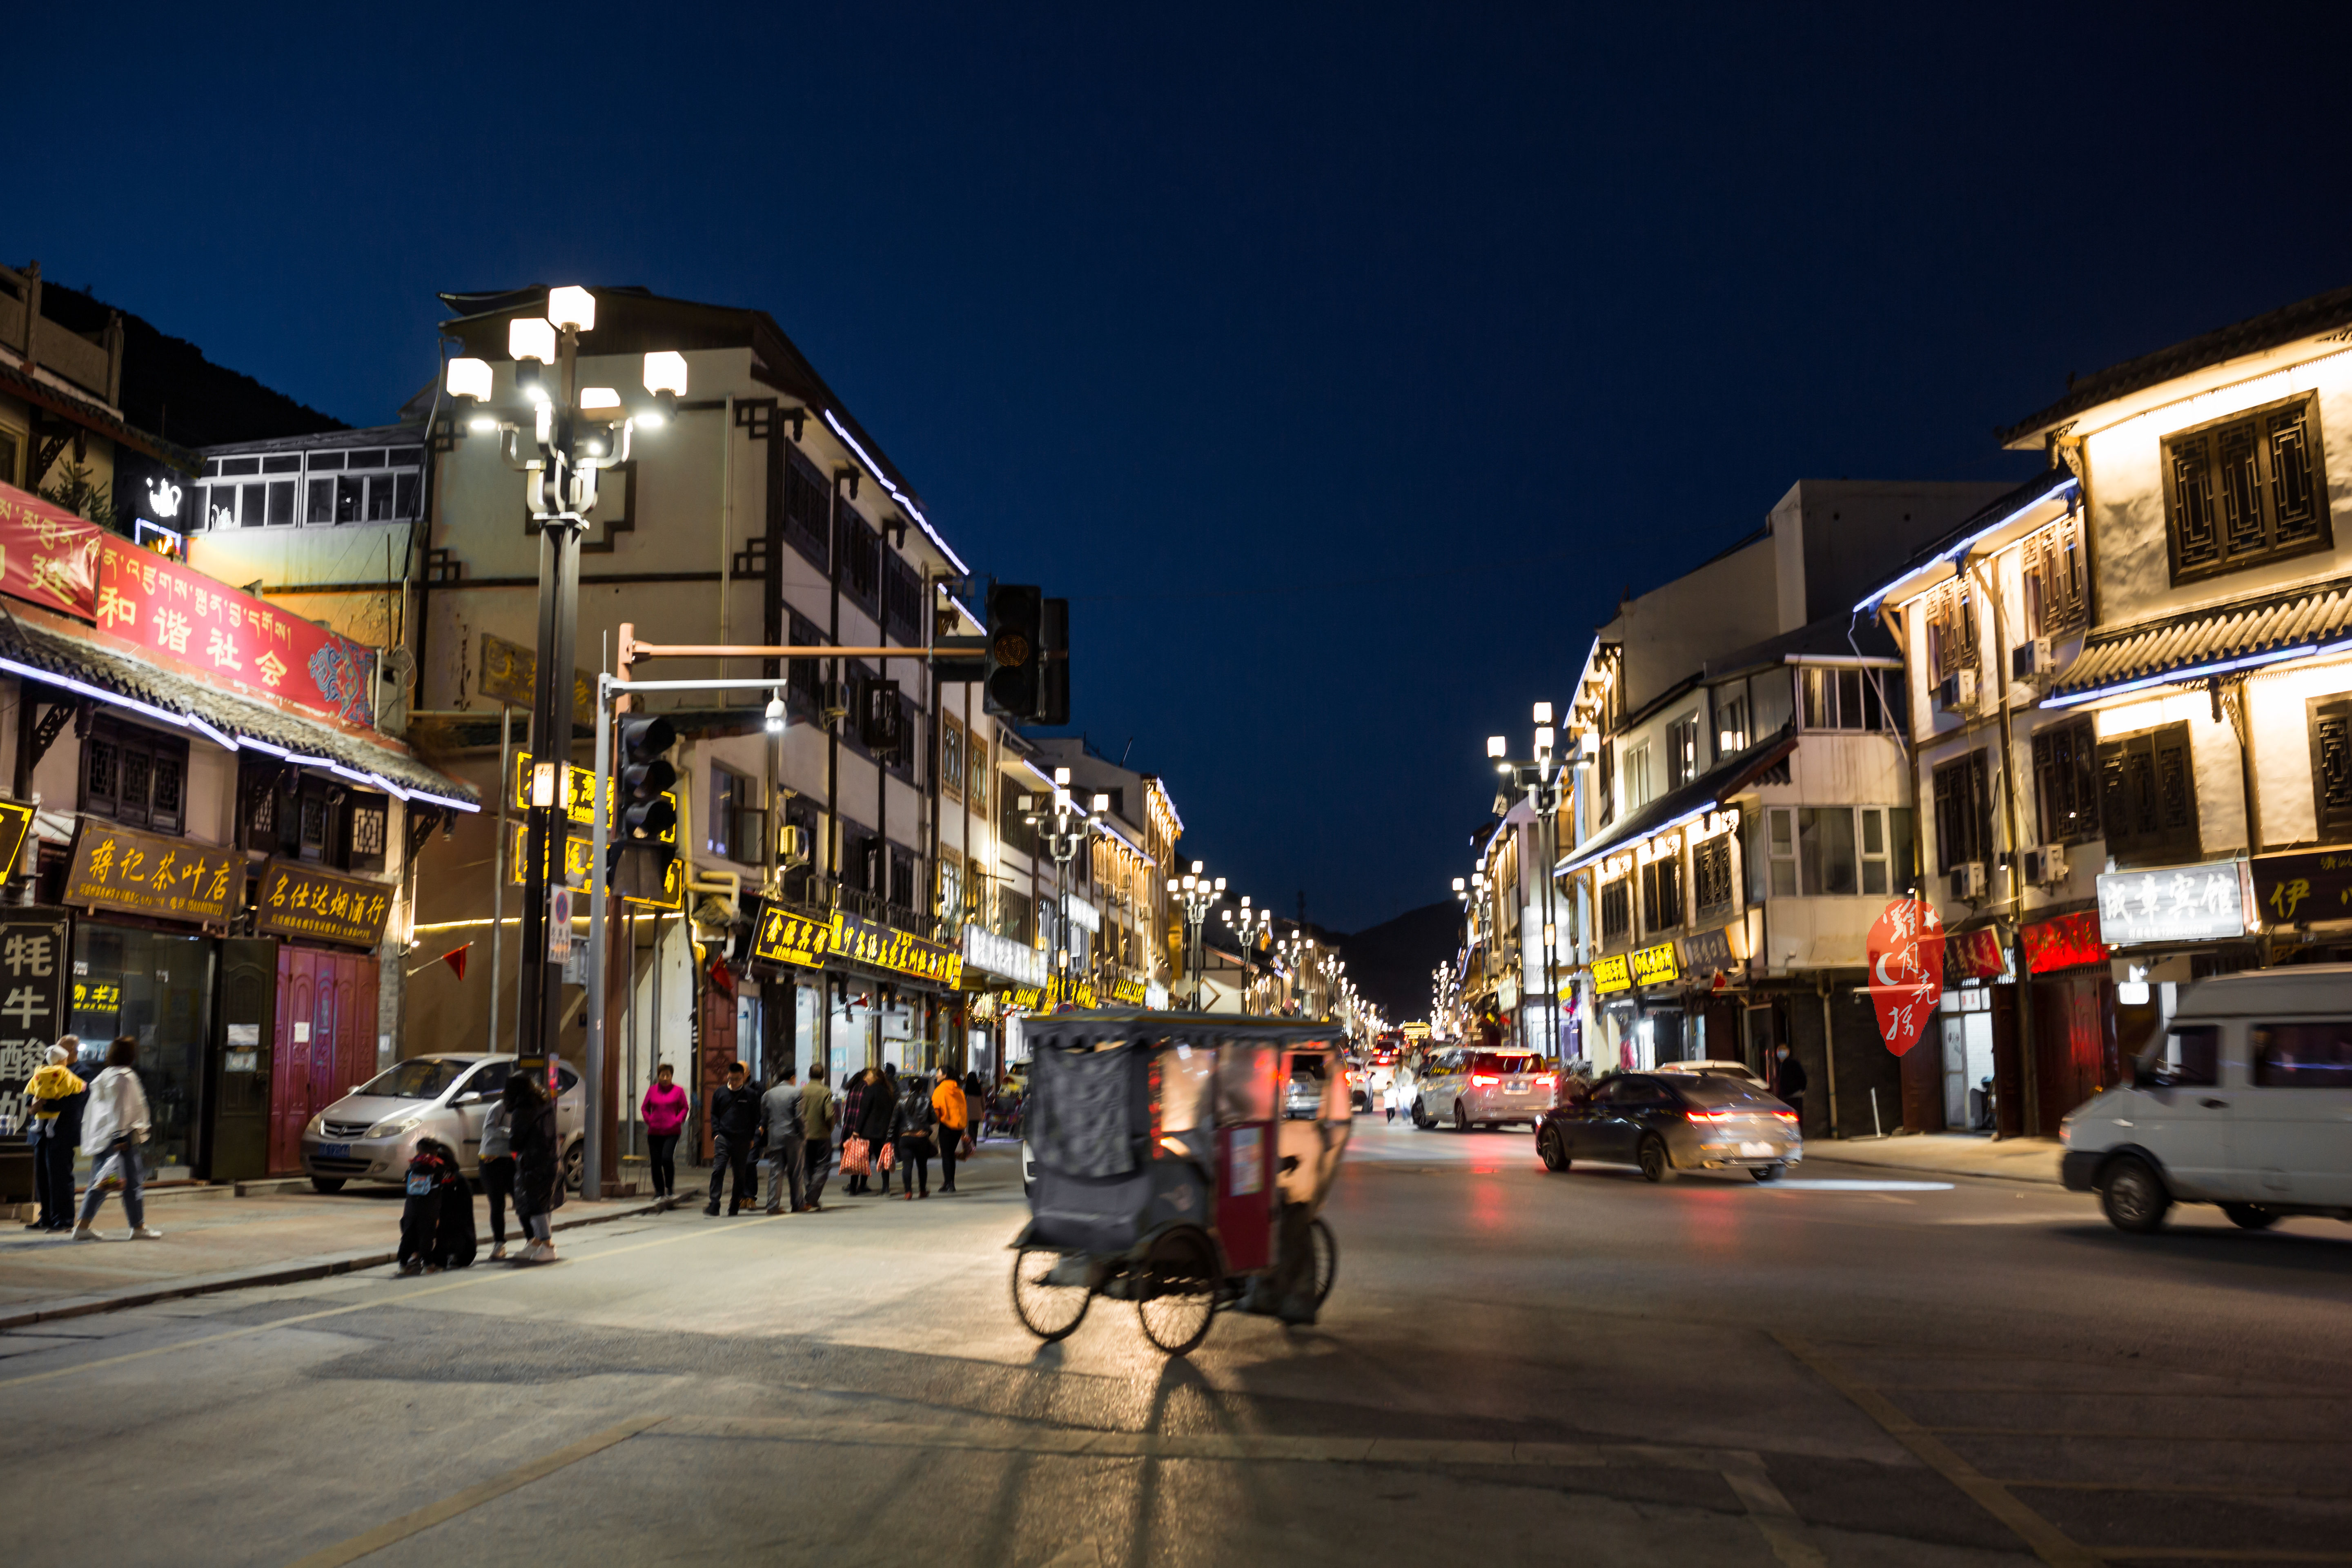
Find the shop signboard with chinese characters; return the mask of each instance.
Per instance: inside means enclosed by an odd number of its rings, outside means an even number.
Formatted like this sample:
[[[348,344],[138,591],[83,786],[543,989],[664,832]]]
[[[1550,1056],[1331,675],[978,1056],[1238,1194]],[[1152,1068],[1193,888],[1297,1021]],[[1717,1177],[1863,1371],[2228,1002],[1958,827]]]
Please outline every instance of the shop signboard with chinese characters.
[[[1591,971],[1596,993],[1606,995],[1629,990],[1633,984],[1629,955],[1619,954],[1594,960]]]
[[[21,909],[0,917],[0,1118],[8,1132],[22,1131],[26,1122],[25,1084],[45,1062],[47,1049],[65,1030],[64,990],[70,952],[69,918],[60,910]]]
[[[551,865],[551,878],[581,891],[588,889],[593,856],[593,832],[596,804],[596,776],[589,767],[568,763],[558,789],[564,809],[565,833],[559,842],[551,838],[551,854],[562,854],[561,873]],[[665,866],[665,895],[658,899],[624,891],[624,902],[648,908],[676,910],[684,908],[685,858],[672,854]],[[530,810],[532,784],[531,754],[519,751],[513,753],[508,784],[509,805],[519,813]],[[518,819],[510,823],[506,869],[510,887],[526,885],[528,823]],[[674,789],[661,796],[670,804],[670,826],[659,836],[661,844],[676,847],[678,798]],[[608,820],[618,820],[615,777],[608,773],[602,781]],[[632,884],[625,875],[621,879],[625,889]],[[614,837],[614,845],[633,842]],[[609,875],[605,882],[609,892],[613,879]]]
[[[1031,945],[970,922],[965,924],[962,945],[966,970],[980,970],[1023,986],[1043,986],[1046,978],[1045,954]]]
[[[2108,945],[2217,942],[2244,938],[2252,925],[2251,883],[2246,862],[2231,860],[2200,865],[2103,874],[2097,878],[2099,938]]]
[[[380,944],[391,901],[391,890],[383,885],[336,875],[298,864],[272,862],[264,879],[255,926],[259,933],[318,940],[371,949]]]
[[[1634,984],[1643,986],[1672,983],[1681,977],[1675,942],[1668,942],[1633,952],[1631,957]]]
[[[1717,928],[1682,939],[1682,969],[1685,973],[1703,977],[1717,973],[1731,973],[1738,966],[1729,938],[1729,928]]]
[[[2258,857],[2251,863],[2255,900],[2265,919],[2279,925],[2300,925],[2352,920],[2352,850],[2317,850]]]
[[[0,800],[0,878],[11,874],[18,864],[34,814],[33,806],[11,801]]]
[[[761,910],[760,928],[754,942],[754,959],[763,962],[819,968],[830,948],[830,924],[772,904]]]
[[[241,850],[207,847],[121,827],[84,816],[77,831],[63,901],[97,910],[116,910],[193,922],[223,924],[242,903],[246,856]]]
[[[1931,903],[1906,897],[1889,902],[1868,931],[1864,948],[1870,981],[1867,989],[1885,1045],[1899,1058],[1917,1044],[1940,998],[1945,971],[1945,942],[1940,919]]]
[[[1997,928],[1984,927],[1947,935],[1943,955],[1946,981],[2013,979],[2009,946]]]
[[[2095,911],[2085,910],[2024,926],[2020,933],[2025,949],[2028,973],[2037,975],[2071,968],[2107,963],[2106,951],[2099,937],[2099,920]]]

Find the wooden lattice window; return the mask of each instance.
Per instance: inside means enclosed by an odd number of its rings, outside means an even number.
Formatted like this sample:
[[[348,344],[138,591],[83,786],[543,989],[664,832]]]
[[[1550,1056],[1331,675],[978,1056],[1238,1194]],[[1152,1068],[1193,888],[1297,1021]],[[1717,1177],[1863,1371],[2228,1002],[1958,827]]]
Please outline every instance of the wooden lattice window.
[[[1680,927],[1685,921],[1684,868],[1679,847],[1641,867],[1639,873],[1643,893],[1643,929],[1648,934]]]
[[[2119,859],[2195,859],[2201,854],[2194,775],[2188,724],[2179,722],[2100,742],[2098,752],[2102,784],[2101,815],[2108,852]]]
[[[81,811],[159,833],[176,835],[184,831],[188,745],[185,741],[100,719],[94,724],[82,747]]]
[[[1990,795],[1987,754],[1980,749],[1937,768],[1932,778],[1939,871],[1948,872],[1963,864],[1976,861],[1990,864],[1991,845]]]
[[[2316,833],[2321,842],[2337,842],[2352,838],[2352,697],[2313,699],[2307,704]]]
[[[1627,940],[1632,932],[1631,878],[1621,877],[1601,884],[1599,900],[1601,927],[1604,942],[1614,943]]]
[[[1728,910],[1734,900],[1736,889],[1733,874],[1732,835],[1726,832],[1697,845],[1693,853],[1696,901],[1702,919]]]
[[[2100,836],[2099,779],[2095,734],[2088,719],[2056,725],[2035,733],[2032,739],[2032,762],[2042,842],[2076,843]]]
[[[2332,548],[2316,395],[2305,394],[2169,437],[2163,441],[2166,509],[2172,582],[2179,584]]]
[[[2087,576],[2080,514],[2070,513],[2064,520],[2028,539],[2022,550],[2022,571],[2028,635],[2061,637],[2085,627],[2088,618]]]
[[[794,450],[786,460],[782,495],[782,531],[788,542],[821,573],[829,571],[830,486],[814,466]]]
[[[1980,662],[1973,595],[1966,580],[1956,580],[1933,590],[1928,596],[1926,621],[1927,659],[1937,681],[1963,668],[1979,668]]]

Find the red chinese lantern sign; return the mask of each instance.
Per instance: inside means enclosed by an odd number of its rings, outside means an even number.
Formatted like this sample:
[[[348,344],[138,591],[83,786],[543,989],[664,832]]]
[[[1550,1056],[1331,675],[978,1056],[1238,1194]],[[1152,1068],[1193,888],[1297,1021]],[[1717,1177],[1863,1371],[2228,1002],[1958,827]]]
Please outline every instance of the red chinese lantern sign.
[[[1939,918],[1932,907],[1920,900],[1904,899],[1890,902],[1870,929],[1865,944],[1870,977],[1868,988],[1883,1038],[1891,1052],[1901,1057],[1920,1040],[1941,996],[1944,968],[1944,936]]]

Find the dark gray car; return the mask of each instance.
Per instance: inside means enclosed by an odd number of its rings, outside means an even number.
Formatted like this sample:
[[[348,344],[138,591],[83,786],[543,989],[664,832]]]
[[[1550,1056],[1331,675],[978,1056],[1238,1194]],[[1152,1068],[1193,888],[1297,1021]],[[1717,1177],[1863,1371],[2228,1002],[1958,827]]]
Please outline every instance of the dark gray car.
[[[1745,1169],[1759,1182],[1773,1181],[1802,1158],[1802,1142],[1794,1110],[1761,1088],[1735,1078],[1714,1075],[1616,1074],[1590,1088],[1571,1079],[1565,1101],[1547,1113],[1538,1127],[1538,1151],[1549,1171],[1566,1171],[1575,1160],[1636,1165],[1652,1183],[1666,1179],[1681,1169]]]

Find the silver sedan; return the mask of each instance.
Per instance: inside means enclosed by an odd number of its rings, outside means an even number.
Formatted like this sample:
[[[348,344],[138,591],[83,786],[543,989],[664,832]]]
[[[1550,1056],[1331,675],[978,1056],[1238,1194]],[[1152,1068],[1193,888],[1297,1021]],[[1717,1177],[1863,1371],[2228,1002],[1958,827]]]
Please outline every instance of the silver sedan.
[[[1759,1182],[1773,1181],[1803,1157],[1802,1139],[1794,1110],[1758,1087],[1730,1076],[1627,1074],[1607,1077],[1587,1092],[1580,1082],[1571,1085],[1567,1101],[1548,1113],[1538,1128],[1538,1151],[1549,1170],[1564,1171],[1576,1160],[1635,1164],[1649,1182],[1666,1180],[1679,1170],[1746,1170]]]
[[[316,1114],[304,1128],[299,1141],[302,1168],[319,1192],[338,1192],[348,1181],[400,1182],[419,1142],[430,1137],[455,1151],[466,1173],[475,1174],[482,1126],[491,1102],[502,1093],[514,1057],[482,1053],[444,1053],[404,1059]],[[577,1185],[584,1126],[584,1096],[580,1077],[567,1065],[559,1065],[558,1127],[567,1185]]]

